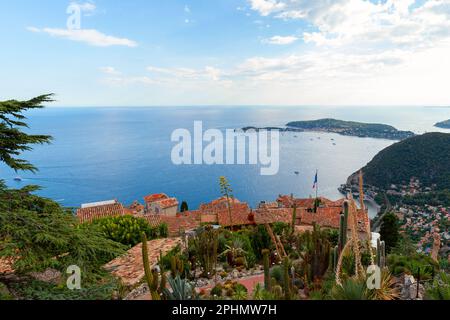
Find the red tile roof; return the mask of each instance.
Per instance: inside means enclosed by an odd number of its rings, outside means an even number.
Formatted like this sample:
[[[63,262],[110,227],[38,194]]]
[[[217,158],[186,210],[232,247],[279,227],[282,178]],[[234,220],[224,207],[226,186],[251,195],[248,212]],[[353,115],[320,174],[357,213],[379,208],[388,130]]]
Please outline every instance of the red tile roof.
[[[111,204],[89,207],[85,208],[81,208],[77,210],[77,217],[81,223],[90,222],[96,219],[107,217],[112,217],[119,216],[127,214],[122,204],[120,203]]]
[[[290,223],[292,222],[292,209],[282,208],[276,209],[259,209],[255,211],[254,210],[256,224],[272,224],[277,222]]]
[[[218,219],[218,223],[223,227],[248,225],[255,224],[255,222],[250,215],[251,211],[250,207],[245,203],[234,203],[231,207],[231,222],[230,219],[230,214],[228,208],[226,207],[217,211]]]
[[[159,204],[162,209],[165,209],[173,207],[177,207],[179,204],[178,200],[175,198],[170,198],[161,200],[157,201],[154,201]]]
[[[310,209],[314,208],[315,200],[315,198],[305,198],[307,199],[292,198],[292,196],[285,195],[283,196],[279,196],[276,202],[280,203],[284,207],[293,207],[294,203],[296,204],[297,208],[305,208]],[[333,201],[323,197],[319,197],[320,202],[321,206],[332,207],[342,207],[343,203],[345,199],[341,199],[336,201]]]
[[[199,210],[200,211],[205,214],[214,214],[218,213],[218,212],[228,208],[228,203],[227,198],[225,197],[221,197],[221,198],[214,200],[209,203],[200,205]],[[238,199],[234,198],[229,198],[229,202],[231,205],[235,204],[239,204],[241,203]]]
[[[138,216],[145,219],[149,222],[151,226],[157,226],[163,223],[167,224],[169,231],[169,237],[179,236],[180,230],[187,231],[195,229],[199,227],[201,223],[200,219],[200,215],[190,212],[185,212],[187,213],[179,214],[176,216],[154,215],[142,215]]]
[[[150,203],[170,198],[165,194],[163,193],[158,193],[160,194],[155,194],[149,195],[145,197],[144,198],[144,199],[146,203]]]

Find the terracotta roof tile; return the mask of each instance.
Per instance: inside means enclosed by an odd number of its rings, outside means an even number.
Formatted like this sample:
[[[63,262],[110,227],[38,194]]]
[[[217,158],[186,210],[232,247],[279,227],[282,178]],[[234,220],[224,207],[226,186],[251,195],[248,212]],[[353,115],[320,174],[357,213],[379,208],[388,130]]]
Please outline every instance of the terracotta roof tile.
[[[274,209],[259,209],[255,211],[255,216],[256,224],[272,224],[277,222],[290,223],[291,223],[292,217],[292,209],[282,208],[278,208]]]
[[[180,205],[179,204],[178,200],[175,198],[169,198],[167,199],[160,200],[158,201],[154,201],[157,203],[161,206],[162,209],[165,209],[173,207]]]
[[[144,199],[146,203],[150,203],[170,198],[165,194],[163,193],[158,193],[160,194],[155,194],[149,195],[145,197],[144,198]]]
[[[185,212],[187,213],[180,214],[176,216],[154,215],[142,215],[138,216],[145,219],[153,226],[157,226],[163,223],[167,224],[169,231],[169,236],[173,237],[175,236],[179,236],[180,230],[188,231],[195,229],[199,227],[201,223],[200,219],[200,215],[195,213],[189,212]]]
[[[82,208],[78,209],[76,214],[78,218],[81,223],[90,222],[96,219],[107,217],[112,217],[124,215],[128,213],[124,209],[123,205],[120,203],[115,203],[113,204],[109,204],[105,205]]]
[[[248,225],[256,223],[253,219],[253,222],[250,215],[251,214],[251,210],[247,203],[236,203],[231,206],[231,222],[230,219],[230,214],[227,206],[221,210],[217,210],[218,222],[222,227],[235,226]]]

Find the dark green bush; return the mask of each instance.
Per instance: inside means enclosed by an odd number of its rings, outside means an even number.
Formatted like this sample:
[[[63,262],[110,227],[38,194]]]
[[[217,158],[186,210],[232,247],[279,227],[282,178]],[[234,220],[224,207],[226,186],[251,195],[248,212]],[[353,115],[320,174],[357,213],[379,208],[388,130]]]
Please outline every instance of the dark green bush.
[[[394,254],[390,254],[387,259],[387,263],[389,268],[393,275],[398,276],[403,273],[412,274],[416,279],[420,269],[420,276],[422,280],[427,280],[432,279],[434,274],[436,274],[439,270],[439,265],[431,259],[431,257],[426,255],[420,254],[414,254],[409,256],[405,256]]]
[[[223,286],[221,284],[217,284],[211,291],[210,294],[211,296],[215,296],[220,297],[222,296]]]

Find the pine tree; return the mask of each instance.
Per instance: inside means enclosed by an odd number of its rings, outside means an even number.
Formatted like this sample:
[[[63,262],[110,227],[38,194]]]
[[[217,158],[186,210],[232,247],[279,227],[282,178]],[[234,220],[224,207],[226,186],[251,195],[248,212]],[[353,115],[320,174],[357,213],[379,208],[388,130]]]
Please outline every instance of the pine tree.
[[[386,248],[386,253],[390,252],[392,248],[396,246],[399,240],[399,223],[398,219],[396,215],[392,213],[388,213],[383,216],[380,230],[381,238],[385,242]]]
[[[25,101],[10,100],[8,101],[0,101],[0,161],[4,163],[16,171],[29,171],[34,172],[38,169],[27,161],[22,159],[17,158],[22,152],[32,150],[31,145],[38,144],[43,144],[50,143],[53,137],[45,135],[29,135],[22,130],[29,127],[25,121],[27,119],[23,113],[28,110],[42,108],[44,103],[53,101],[52,94],[47,94]]]

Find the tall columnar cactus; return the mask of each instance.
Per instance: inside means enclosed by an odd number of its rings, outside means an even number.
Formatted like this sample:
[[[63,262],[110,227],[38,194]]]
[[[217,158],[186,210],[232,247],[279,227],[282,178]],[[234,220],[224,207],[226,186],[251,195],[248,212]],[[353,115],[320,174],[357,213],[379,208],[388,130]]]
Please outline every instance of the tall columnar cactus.
[[[349,205],[347,201],[345,201],[343,206],[343,210],[344,212],[340,217],[340,223],[339,244],[339,253],[342,252],[342,251],[345,246],[347,242],[348,223],[349,209]]]
[[[336,270],[339,257],[339,250],[338,246],[335,246],[332,251],[333,259],[332,264],[333,268],[333,272],[337,271]]]
[[[172,256],[171,259],[171,273],[173,278],[174,278],[178,275],[182,276],[184,272],[184,265],[182,260],[177,256]]]
[[[271,289],[270,267],[270,263],[269,258],[270,251],[267,249],[263,249],[262,252],[263,257],[264,273],[264,280],[265,290],[270,291]]]
[[[297,217],[297,208],[295,204],[294,203],[292,215],[291,229],[291,233],[294,234],[295,230],[295,228]]]
[[[161,282],[157,271],[152,272],[151,267],[149,262],[148,253],[147,238],[144,232],[142,235],[142,252],[143,262],[145,274],[145,279],[148,285],[151,294],[152,300],[161,300],[161,293],[166,285],[166,278],[164,273],[161,274]]]
[[[199,262],[203,269],[204,276],[208,277],[208,278],[212,277],[217,262],[218,240],[218,233],[211,226],[207,226],[204,231],[199,234],[193,241],[198,257]]]
[[[286,300],[290,300],[291,295],[290,288],[289,268],[289,258],[285,256],[283,264],[284,270],[283,284],[284,288],[284,299]]]

